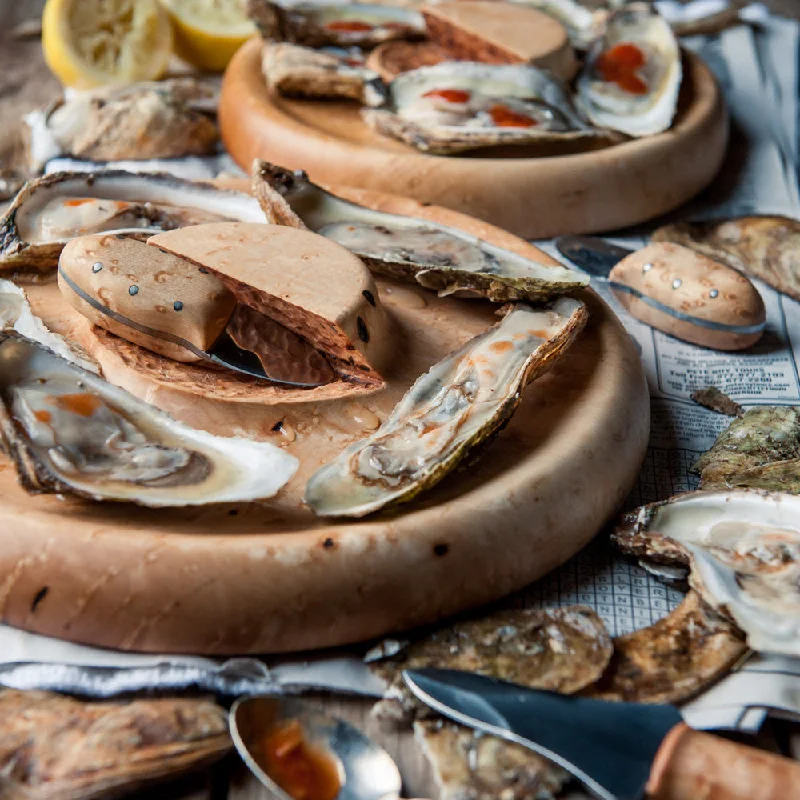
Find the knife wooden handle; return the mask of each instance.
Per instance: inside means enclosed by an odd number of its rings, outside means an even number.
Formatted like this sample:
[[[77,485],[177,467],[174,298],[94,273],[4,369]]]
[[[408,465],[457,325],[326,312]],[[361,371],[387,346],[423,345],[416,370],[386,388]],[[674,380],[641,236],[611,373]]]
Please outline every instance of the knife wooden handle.
[[[797,800],[800,796],[800,763],[766,752],[734,743],[717,736],[694,731],[681,722],[667,734],[655,758],[646,790],[647,797],[653,800]]]

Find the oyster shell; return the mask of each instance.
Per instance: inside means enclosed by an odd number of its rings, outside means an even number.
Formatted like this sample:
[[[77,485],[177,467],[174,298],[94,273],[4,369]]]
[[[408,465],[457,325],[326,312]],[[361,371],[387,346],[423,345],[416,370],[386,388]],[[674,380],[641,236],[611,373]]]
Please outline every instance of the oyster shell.
[[[437,483],[478,445],[486,441],[510,419],[519,404],[525,385],[549,369],[571,344],[585,325],[588,313],[582,301],[562,297],[546,308],[535,310],[523,305],[515,306],[499,324],[477,336],[420,376],[376,432],[352,445],[312,475],[306,487],[305,502],[320,516],[359,517],[408,500]]]
[[[507,609],[447,624],[432,631],[387,659],[371,663],[370,667],[391,686],[402,686],[401,670],[433,666],[474,672],[531,687],[570,694],[581,690],[597,681],[603,674],[612,656],[611,639],[602,621],[592,609],[584,606],[571,606],[554,609]]]
[[[668,23],[647,4],[632,3],[616,11],[610,16],[604,35],[591,49],[585,66],[577,82],[576,106],[595,125],[638,137],[659,133],[668,129],[675,114],[682,76],[681,55],[677,40]]]
[[[571,777],[565,770],[527,748],[491,735],[481,735],[470,729],[443,720],[421,720],[414,723],[415,739],[427,760],[441,800],[554,800]]]
[[[347,47],[352,46],[370,47],[394,39],[414,39],[423,38],[426,30],[422,15],[414,9],[374,4],[348,3],[337,0],[316,0],[296,2],[275,2],[271,0],[248,0],[248,13],[264,39],[268,41],[281,41],[313,47],[331,45]]]
[[[147,506],[180,506],[256,500],[272,497],[292,477],[298,466],[297,459],[270,444],[239,438],[223,438],[189,427],[65,359],[38,342],[10,330],[0,333],[0,435],[5,451],[10,454],[22,486],[30,493],[70,493],[96,500],[132,501]]]
[[[265,221],[257,200],[246,194],[158,174],[139,174],[120,171],[105,171],[98,173],[56,173],[34,180],[23,187],[0,221],[0,274],[17,275],[36,275],[54,270],[64,244],[76,236],[100,232],[131,234],[145,237],[162,231],[205,222],[229,220]]]
[[[442,295],[469,292],[500,302],[520,299],[541,301],[588,285],[588,276],[560,266],[542,264],[485,242],[459,229],[420,219],[372,210],[340,198],[311,183],[304,172],[292,172],[265,162],[256,162],[254,169],[254,190],[269,222],[309,229],[339,243],[360,257],[373,272],[409,282],[415,282]]]
[[[585,695],[606,700],[643,703],[678,703],[693,697],[725,673],[749,651],[741,634],[735,626],[708,607],[695,591],[690,591],[677,609],[651,626],[614,639],[610,664],[600,680],[583,691]]]
[[[99,365],[74,343],[51,331],[45,326],[41,319],[34,314],[23,290],[10,281],[0,279],[0,333],[13,331],[45,346],[56,354],[80,367],[96,374],[100,373]]]
[[[710,449],[697,460],[692,469],[701,475],[701,488],[705,490],[740,487],[758,488],[800,494],[800,408],[787,406],[769,407],[771,406],[751,408],[739,418],[732,421],[729,427],[720,434]]]
[[[362,110],[362,117],[368,126],[380,133],[400,140],[424,152],[445,155],[483,147],[506,145],[522,145],[552,141],[574,141],[609,136],[607,131],[598,130],[585,121],[575,109],[565,87],[548,73],[530,65],[500,65],[460,61],[441,63],[400,74],[385,87],[377,86],[367,102],[373,107]],[[382,89],[384,96],[378,101]]]
[[[755,278],[762,280],[774,289],[800,301],[800,221],[781,216],[750,216],[737,218],[673,224],[664,226],[654,231],[653,241],[668,241],[682,244]]]
[[[262,65],[264,76],[269,86],[282,95],[318,98],[343,98],[364,102],[366,84],[377,79],[379,75],[365,66],[363,54],[355,47],[348,50],[332,48],[321,50],[285,43],[274,43],[266,42],[264,46]]]
[[[143,83],[74,93],[43,110],[30,113],[25,119],[29,132],[29,166],[35,172],[41,171],[49,160],[61,156],[69,156],[96,161],[116,161],[126,159],[163,159],[214,154],[218,148],[219,138],[216,125],[208,116],[195,108],[196,103],[214,103],[214,91],[208,86],[186,79]]]
[[[734,417],[741,417],[744,413],[744,409],[730,397],[714,386],[710,386],[704,389],[699,389],[692,392],[690,396],[693,401],[704,407],[721,414]]]
[[[225,710],[211,701],[201,699],[153,698],[113,702],[85,702],[48,692],[7,690],[0,691],[0,713],[3,727],[0,731],[0,763],[4,766],[0,781],[0,795],[6,800],[91,800],[113,797],[192,770],[221,758],[231,747]]]
[[[432,666],[470,670],[537,688],[573,694],[600,679],[612,655],[611,639],[603,623],[593,610],[579,605],[555,609],[507,609],[439,626],[386,659],[369,665],[390,687],[386,698],[373,709],[373,715],[387,728],[414,720],[415,735],[432,769],[442,799],[477,800],[551,798],[568,779],[563,770],[537,754],[493,736],[485,736],[437,718],[408,692],[401,677],[402,669]]]
[[[691,566],[690,583],[707,604],[728,617],[745,633],[749,647],[757,651],[796,656],[800,655],[800,500],[793,495],[742,490],[693,492],[641,508],[625,517],[614,533],[614,540],[625,552]]]

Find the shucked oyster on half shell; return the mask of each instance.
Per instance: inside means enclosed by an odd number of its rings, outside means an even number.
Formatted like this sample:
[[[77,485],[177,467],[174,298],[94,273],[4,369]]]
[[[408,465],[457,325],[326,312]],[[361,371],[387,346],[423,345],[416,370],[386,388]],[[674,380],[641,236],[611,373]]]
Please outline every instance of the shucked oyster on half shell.
[[[414,9],[375,4],[348,3],[341,0],[313,0],[297,2],[282,0],[248,0],[248,13],[264,39],[268,41],[282,41],[314,47],[321,47],[326,45],[371,47],[392,39],[417,39],[425,37],[426,28],[422,15]]]
[[[309,229],[339,243],[364,260],[373,272],[420,285],[444,295],[467,291],[500,302],[520,299],[540,301],[586,286],[589,277],[563,267],[539,263],[481,240],[459,229],[425,220],[372,210],[335,196],[309,181],[306,174],[258,161],[254,164],[253,187],[269,222]]]
[[[507,145],[524,145],[543,142],[609,138],[610,133],[591,126],[576,110],[564,86],[548,73],[530,65],[499,65],[465,61],[442,63],[402,73],[391,81],[381,97],[378,85],[367,99],[372,108],[362,109],[362,118],[371,129],[432,154],[446,155],[484,147]]]
[[[0,441],[14,463],[21,484],[30,493],[70,493],[96,500],[130,501],[149,506],[178,506],[266,499],[276,494],[297,470],[298,460],[273,445],[240,438],[222,438],[187,426],[83,368],[80,356],[33,317],[23,295],[2,281],[0,293]]]
[[[120,171],[106,171],[97,173],[55,173],[26,183],[0,221],[0,274],[35,275],[54,271],[64,244],[77,236],[102,232],[135,235],[143,237],[171,229],[208,222],[234,220],[264,222],[264,216],[256,199],[247,194],[158,174],[139,174]]]
[[[378,78],[377,73],[366,67],[363,53],[355,49],[328,48],[321,50],[285,43],[266,42],[263,47],[262,70],[268,85],[282,95],[318,98],[336,98],[351,99],[364,102],[366,87]]]
[[[659,133],[670,128],[676,109],[682,76],[681,55],[677,40],[669,24],[647,4],[633,3],[614,12],[609,19],[604,35],[592,48],[577,83],[576,106],[596,126],[612,129],[634,137]]]
[[[733,620],[746,635],[748,644],[753,650],[796,656],[800,655],[800,496],[746,490],[690,492],[667,501],[646,506],[626,516],[614,534],[615,542],[623,551],[654,560],[691,565],[690,583],[708,604]]]
[[[486,441],[510,419],[519,404],[526,384],[546,371],[564,353],[585,325],[588,311],[579,299],[561,298],[548,307],[536,310],[520,304],[510,311],[499,324],[477,336],[431,368],[415,382],[376,432],[345,449],[340,455],[313,474],[306,487],[305,501],[318,516],[359,517],[408,500],[440,481],[478,445]]]

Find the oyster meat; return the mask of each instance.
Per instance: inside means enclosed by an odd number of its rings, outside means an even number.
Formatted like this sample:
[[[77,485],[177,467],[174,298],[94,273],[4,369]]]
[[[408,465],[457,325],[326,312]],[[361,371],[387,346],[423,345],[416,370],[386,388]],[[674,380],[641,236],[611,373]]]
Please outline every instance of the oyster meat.
[[[609,19],[603,36],[592,48],[577,83],[576,106],[597,127],[612,129],[636,138],[665,131],[669,128],[675,115],[682,76],[681,55],[677,40],[668,23],[646,3],[631,3],[614,12]]]
[[[43,110],[30,113],[25,119],[29,132],[29,166],[35,172],[42,171],[48,161],[61,155],[100,162],[125,160],[168,159],[189,156],[213,155],[217,150],[219,142],[217,127],[210,117],[195,107],[215,102],[213,88],[185,79],[142,83],[74,93]]]
[[[130,501],[149,506],[178,506],[256,500],[271,497],[292,477],[298,466],[297,459],[272,445],[239,438],[222,438],[187,426],[56,353],[43,344],[8,327],[0,333],[0,437],[16,468],[21,485],[31,493],[70,493],[96,500]],[[21,320],[18,295],[0,292],[0,318]],[[40,332],[32,329],[28,334],[38,336]],[[48,346],[53,340],[43,337]]]
[[[365,87],[378,78],[377,74],[365,66],[364,53],[357,48],[326,48],[318,50],[293,44],[267,42],[264,46],[262,65],[263,72],[268,85],[282,95],[318,98],[337,98],[350,99],[365,102]]]
[[[800,408],[788,406],[766,406],[749,409],[739,418],[732,421],[729,427],[720,434],[709,451],[702,455],[694,465],[693,470],[701,475],[701,489],[754,488],[800,494]]]
[[[748,651],[742,635],[734,625],[705,604],[696,592],[690,591],[679,607],[652,626],[613,639],[613,654],[607,669],[599,681],[584,690],[585,695],[606,700],[642,703],[678,703],[693,697],[717,679],[727,673]]]
[[[0,691],[0,764],[4,765],[0,779],[0,795],[6,800],[91,800],[115,797],[209,764],[225,755],[232,748],[225,709],[205,699],[153,698],[119,702],[85,702],[48,692],[7,690]]]
[[[147,236],[166,230],[213,221],[238,220],[264,222],[264,216],[256,199],[244,193],[191,182],[161,174],[139,174],[120,171],[105,171],[98,173],[56,173],[34,180],[23,187],[0,221],[0,274],[33,276],[55,270],[64,243],[78,236],[101,232]]]
[[[318,516],[359,517],[409,500],[440,481],[478,445],[486,441],[510,419],[519,404],[526,384],[549,369],[564,353],[585,325],[588,313],[582,301],[562,297],[550,306],[535,310],[523,305],[515,306],[498,325],[478,335],[419,377],[375,433],[351,446],[312,475],[306,487],[305,501]]]
[[[626,516],[613,535],[616,543],[626,552],[675,563],[691,564],[690,584],[708,605],[729,618],[745,633],[748,646],[755,651],[800,656],[800,498],[793,495],[745,490],[693,492],[642,508]]]
[[[293,2],[266,0],[248,0],[248,13],[265,41],[281,41],[313,47],[322,47],[327,45],[371,47],[386,41],[397,39],[419,39],[425,36],[426,29],[422,15],[414,9],[374,4],[348,3],[337,0],[330,2],[324,0]]]
[[[682,244],[751,276],[760,279],[778,291],[800,301],[800,221],[780,216],[750,216],[740,218],[671,224],[657,229],[652,237],[654,241],[668,241]]]
[[[441,63],[400,74],[384,88],[377,85],[367,100],[372,107],[361,110],[363,119],[372,129],[429,153],[445,155],[478,148],[503,145],[522,145],[551,141],[568,141],[609,136],[608,132],[594,128],[576,111],[564,86],[548,73],[530,65],[501,65],[462,61]]]
[[[560,266],[539,263],[481,240],[459,229],[425,220],[372,210],[335,196],[309,181],[305,173],[289,171],[265,162],[256,162],[254,169],[254,189],[269,222],[308,229],[332,239],[360,257],[375,273],[419,284],[443,295],[468,292],[499,302],[519,299],[541,301],[588,285],[588,276]]]

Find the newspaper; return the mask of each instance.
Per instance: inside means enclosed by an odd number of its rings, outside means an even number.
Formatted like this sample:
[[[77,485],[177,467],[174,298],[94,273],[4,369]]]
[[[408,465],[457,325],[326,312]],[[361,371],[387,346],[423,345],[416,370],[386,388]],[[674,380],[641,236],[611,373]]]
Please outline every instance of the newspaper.
[[[768,404],[800,405],[800,304],[756,281],[768,312],[768,327],[758,344],[743,353],[725,353],[699,348],[654,330],[631,317],[601,281],[593,280],[592,286],[610,304],[636,342],[645,367],[651,395],[651,437],[638,481],[626,504],[630,508],[696,488],[699,479],[689,470],[700,454],[707,450],[731,420],[695,404],[689,397],[693,390],[715,385],[745,407]],[[731,114],[731,142],[724,166],[714,184],[696,200],[670,215],[669,219],[696,219],[753,214],[800,216],[798,189],[798,47],[800,24],[771,16],[754,27],[741,25],[713,37],[696,37],[682,40],[708,63],[721,83]],[[567,605],[578,602],[594,607],[615,636],[652,624],[682,601],[682,591],[665,586],[639,566],[616,555],[602,537],[565,565],[523,592],[516,601],[533,606]],[[634,248],[643,246],[650,231],[667,220],[661,219],[641,229],[610,238],[616,243]],[[542,242],[542,248],[559,258],[551,243]]]
[[[689,471],[696,458],[707,449],[730,420],[694,404],[689,397],[693,390],[715,384],[744,406],[762,404],[800,404],[800,365],[794,349],[800,346],[800,305],[758,282],[768,311],[768,329],[759,343],[744,354],[714,352],[686,344],[650,328],[630,317],[601,282],[592,284],[617,313],[638,345],[648,378],[652,407],[651,439],[641,473],[627,503],[628,509],[697,487],[697,478]],[[726,163],[714,185],[699,198],[673,214],[672,218],[696,218],[761,213],[800,216],[798,189],[798,69],[800,23],[755,14],[757,25],[742,25],[712,37],[685,39],[684,44],[699,53],[717,75],[727,98],[732,116],[732,138]],[[509,605],[534,607],[585,604],[595,608],[614,636],[652,624],[679,604],[683,593],[658,581],[638,565],[618,556],[603,535],[569,562],[508,600]],[[131,656],[68,644],[0,626],[0,664],[14,662],[34,652],[36,661],[148,667],[158,664],[201,669],[200,660],[163,656]],[[640,230],[623,232],[611,240],[630,247],[642,247],[650,230],[665,220],[659,220]],[[45,685],[57,685],[48,674],[44,663],[40,677]],[[255,667],[243,658],[235,678],[242,680],[241,669]],[[541,246],[556,256],[551,241]],[[125,690],[137,688],[128,681]]]

